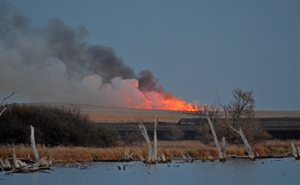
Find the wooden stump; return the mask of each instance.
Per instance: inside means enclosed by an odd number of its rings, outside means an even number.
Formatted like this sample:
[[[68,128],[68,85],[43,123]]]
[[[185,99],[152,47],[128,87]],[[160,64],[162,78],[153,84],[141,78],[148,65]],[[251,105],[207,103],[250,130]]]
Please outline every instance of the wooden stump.
[[[17,162],[17,158],[15,152],[14,144],[12,145],[13,157],[13,163],[15,167],[15,169],[19,169],[20,167],[19,163]]]
[[[297,149],[296,148],[291,140],[292,152],[292,153],[296,160],[299,160],[300,158],[300,154],[299,156],[300,153],[300,149],[298,145]],[[298,148],[299,150],[297,151]]]
[[[181,155],[183,159],[187,162],[188,162],[188,161],[187,157],[183,154]]]
[[[208,151],[207,151],[206,155],[211,162],[214,162],[214,158],[212,157]]]
[[[5,159],[4,162],[6,166],[6,170],[4,169],[6,171],[11,170],[12,170],[11,164],[10,163],[8,159]]]

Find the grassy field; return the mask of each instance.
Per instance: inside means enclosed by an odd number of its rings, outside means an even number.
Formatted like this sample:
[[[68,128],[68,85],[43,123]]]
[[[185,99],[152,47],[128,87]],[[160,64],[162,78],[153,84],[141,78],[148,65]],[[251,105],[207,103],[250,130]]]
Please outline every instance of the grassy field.
[[[88,115],[90,119],[91,120],[97,123],[119,123],[138,122],[154,122],[155,116],[156,115],[138,114],[121,114],[101,113],[96,113],[86,112],[88,113],[83,113]],[[159,120],[160,122],[175,123],[182,118],[178,116],[168,115],[159,115]]]
[[[37,146],[40,157],[45,157],[50,158],[50,155],[54,160],[54,162],[64,162],[102,160],[108,159],[106,160],[120,159],[124,156],[125,152],[135,152],[133,157],[138,159],[138,155],[142,155],[145,159],[147,155],[147,147],[145,143],[141,144],[125,145],[121,144],[117,147],[104,148],[86,147],[63,147],[65,146],[48,147],[41,145]],[[162,151],[168,158],[175,158],[187,153],[188,152],[202,158],[208,150],[213,157],[218,157],[217,151],[213,143],[208,145],[195,141],[158,141],[158,155],[162,155]],[[291,153],[291,148],[290,141],[271,140],[269,141],[265,141],[251,146],[254,153],[263,156],[278,154]],[[16,154],[18,158],[27,158],[29,153],[32,160],[34,157],[30,145],[15,145]],[[244,145],[226,145],[226,155],[238,155],[243,156],[247,153]],[[4,159],[7,158],[12,158],[12,149],[10,145],[2,145],[0,149],[0,158]],[[295,146],[300,146],[300,140],[294,142]]]
[[[109,122],[113,123],[120,122],[130,122],[134,121],[137,122],[141,121],[148,122],[154,122],[154,115],[157,114],[161,122],[175,122],[181,118],[189,118],[189,116],[185,114],[185,111],[160,110],[150,109],[139,109],[116,107],[110,107],[94,105],[89,105],[77,104],[75,106],[80,106],[82,112],[88,114],[93,121],[101,123],[104,122]],[[264,111],[258,110],[256,112],[256,116],[262,118],[280,118],[284,117],[295,118],[300,118],[300,111]],[[75,105],[75,104],[66,103],[44,102],[39,103],[30,103],[28,104],[36,105],[59,106],[59,107],[64,106],[66,107],[71,105]],[[222,111],[221,114],[222,116]]]

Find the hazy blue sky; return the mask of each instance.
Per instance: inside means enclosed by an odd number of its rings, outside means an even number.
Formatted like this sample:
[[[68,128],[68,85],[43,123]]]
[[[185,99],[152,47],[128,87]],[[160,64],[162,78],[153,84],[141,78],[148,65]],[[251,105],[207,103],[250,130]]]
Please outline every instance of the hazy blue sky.
[[[202,1],[198,0],[178,1],[143,1],[87,0],[83,1],[67,0],[11,0],[12,4],[22,10],[24,15],[28,16],[32,21],[34,26],[45,25],[50,18],[56,17],[62,20],[65,24],[73,26],[84,25],[89,31],[89,37],[87,41],[92,44],[99,44],[113,47],[119,56],[123,58],[126,64],[134,68],[137,72],[142,70],[149,69],[158,77],[167,91],[173,92],[175,96],[180,97],[189,102],[197,100],[203,103],[209,103],[213,102],[214,95],[217,91],[225,104],[231,99],[231,91],[235,88],[241,88],[245,90],[253,90],[258,110],[300,110],[300,0],[257,0],[245,1],[241,0],[233,1]]]

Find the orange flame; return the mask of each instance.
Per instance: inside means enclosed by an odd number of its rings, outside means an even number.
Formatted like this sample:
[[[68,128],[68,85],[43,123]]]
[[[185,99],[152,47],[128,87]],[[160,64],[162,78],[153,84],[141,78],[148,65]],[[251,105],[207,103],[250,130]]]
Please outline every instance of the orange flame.
[[[135,79],[124,80],[116,79],[112,84],[107,84],[102,87],[102,96],[107,95],[103,104],[107,106],[118,106],[130,108],[145,109],[155,109],[166,110],[195,111],[199,110],[191,103],[187,103],[184,99],[176,98],[172,93],[160,92],[156,91],[142,92],[138,89],[138,81]]]
[[[168,93],[168,94],[151,91],[145,94],[142,95],[144,95],[146,100],[143,104],[139,106],[135,106],[134,108],[145,109],[153,109],[170,110],[191,111],[195,111],[197,110],[193,105],[192,103],[188,103],[184,100],[177,98],[171,93]]]

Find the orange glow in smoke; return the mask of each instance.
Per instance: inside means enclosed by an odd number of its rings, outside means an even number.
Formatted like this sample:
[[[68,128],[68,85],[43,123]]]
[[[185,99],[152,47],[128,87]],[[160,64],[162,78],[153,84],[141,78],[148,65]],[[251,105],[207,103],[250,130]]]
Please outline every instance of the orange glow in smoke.
[[[110,84],[104,84],[101,92],[102,96],[108,95],[110,96],[106,96],[105,101],[102,105],[111,106],[115,106],[131,108],[142,109],[152,109],[167,110],[190,111],[196,111],[197,109],[192,103],[188,103],[184,100],[176,97],[171,93],[154,91],[143,92],[138,89],[138,81],[135,79],[125,79],[127,80],[120,79],[116,79]]]
[[[136,106],[133,108],[146,109],[152,109],[169,110],[188,111],[196,111],[197,109],[190,103],[188,103],[184,100],[177,98],[171,93],[166,94],[157,92],[155,92],[152,91],[145,94],[141,94],[139,95],[145,96],[146,101],[140,106]]]

